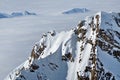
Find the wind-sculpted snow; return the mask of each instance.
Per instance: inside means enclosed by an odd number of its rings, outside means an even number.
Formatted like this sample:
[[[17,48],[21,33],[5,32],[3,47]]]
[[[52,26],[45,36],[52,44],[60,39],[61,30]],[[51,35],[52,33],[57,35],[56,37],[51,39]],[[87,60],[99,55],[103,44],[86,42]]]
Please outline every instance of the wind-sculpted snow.
[[[40,41],[35,44],[31,52],[31,54],[29,58],[20,66],[11,72],[5,79],[6,80],[119,80],[120,78],[120,68],[119,70],[120,64],[120,32],[119,34],[120,26],[119,28],[120,20],[120,14],[118,13],[112,13],[100,12],[91,17],[87,17],[85,20],[81,21],[80,22],[77,27],[68,31],[63,31],[59,33],[58,33],[54,31],[50,31],[47,33],[43,34],[43,35]]]
[[[85,8],[73,8],[73,9],[63,12],[63,14],[70,14],[81,13],[85,13],[91,11]]]
[[[26,11],[22,12],[14,12],[10,14],[2,13],[0,13],[0,18],[9,18],[18,17],[30,15],[38,15],[35,13],[33,13]]]

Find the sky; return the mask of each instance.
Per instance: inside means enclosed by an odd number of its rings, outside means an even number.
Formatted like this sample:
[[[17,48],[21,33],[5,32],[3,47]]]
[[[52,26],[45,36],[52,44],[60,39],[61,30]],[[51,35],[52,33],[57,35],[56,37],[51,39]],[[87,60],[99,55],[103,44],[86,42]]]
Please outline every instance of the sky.
[[[95,13],[100,11],[113,12],[119,12],[120,8],[120,0],[88,0],[63,0],[22,0],[16,1],[18,0],[0,0],[0,13],[5,13],[10,14],[13,12],[24,12],[25,10],[36,13],[38,15],[34,16],[26,16],[20,17],[8,18],[0,19],[0,62],[0,80],[3,80],[7,74],[22,63],[28,58],[35,43],[36,42],[40,40],[42,34],[47,32],[50,30],[55,30],[59,32],[63,30],[68,30],[74,27],[76,27],[79,21],[85,18],[85,16],[89,16],[95,14]],[[86,8],[90,10],[90,12],[85,13],[81,13],[66,15],[64,15],[61,13],[67,10],[72,9],[74,8]]]

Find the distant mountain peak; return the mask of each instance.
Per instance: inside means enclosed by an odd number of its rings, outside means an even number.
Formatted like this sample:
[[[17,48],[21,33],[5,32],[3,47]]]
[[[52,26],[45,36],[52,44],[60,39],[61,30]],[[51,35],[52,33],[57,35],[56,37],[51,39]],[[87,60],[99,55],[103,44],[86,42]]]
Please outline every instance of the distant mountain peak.
[[[89,17],[79,23],[77,27],[68,31],[63,31],[59,33],[54,32],[56,31],[51,31],[43,35],[40,41],[35,44],[33,48],[30,56],[22,65],[17,68],[7,76],[5,80],[119,80],[120,78],[120,68],[119,70],[120,64],[120,25],[120,14],[118,13],[112,13],[100,12],[91,17]]]
[[[31,15],[37,15],[37,14],[32,12],[26,11],[22,12],[14,12],[10,14],[2,13],[0,13],[0,19],[3,18],[11,18],[24,16]]]
[[[63,14],[70,14],[81,13],[85,13],[91,11],[86,8],[74,8],[67,11],[64,11]]]

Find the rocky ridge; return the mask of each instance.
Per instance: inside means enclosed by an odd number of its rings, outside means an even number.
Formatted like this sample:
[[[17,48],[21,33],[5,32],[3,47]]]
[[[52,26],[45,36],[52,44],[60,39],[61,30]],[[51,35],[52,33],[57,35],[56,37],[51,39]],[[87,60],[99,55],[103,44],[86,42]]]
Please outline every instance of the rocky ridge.
[[[119,80],[120,78],[120,69],[119,71],[120,63],[120,17],[120,13],[112,13],[100,12],[91,17],[88,17],[84,20],[79,22],[78,26],[68,31],[63,31],[59,33],[52,31],[49,32],[44,34],[43,35],[40,41],[35,44],[31,52],[31,54],[29,58],[20,66],[11,72],[5,79],[6,80]]]

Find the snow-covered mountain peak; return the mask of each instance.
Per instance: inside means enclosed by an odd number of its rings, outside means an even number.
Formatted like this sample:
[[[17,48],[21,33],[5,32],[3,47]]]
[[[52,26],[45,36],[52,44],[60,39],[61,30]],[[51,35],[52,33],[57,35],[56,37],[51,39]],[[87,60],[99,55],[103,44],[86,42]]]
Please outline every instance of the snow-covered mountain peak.
[[[68,14],[81,13],[85,13],[91,11],[89,9],[83,8],[73,8],[73,9],[63,12],[63,14]]]
[[[29,58],[22,65],[17,68],[7,76],[5,80],[119,80],[120,78],[120,69],[119,71],[120,63],[120,35],[119,31],[120,27],[120,14],[118,13],[112,13],[100,12],[91,17],[88,17],[84,20],[80,21],[77,27],[68,31],[63,31],[59,33],[58,33],[54,31],[50,31],[47,33],[43,34],[43,35],[40,41],[35,44],[31,52],[31,54]]]

